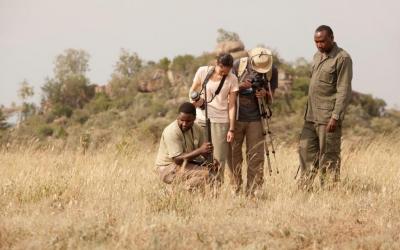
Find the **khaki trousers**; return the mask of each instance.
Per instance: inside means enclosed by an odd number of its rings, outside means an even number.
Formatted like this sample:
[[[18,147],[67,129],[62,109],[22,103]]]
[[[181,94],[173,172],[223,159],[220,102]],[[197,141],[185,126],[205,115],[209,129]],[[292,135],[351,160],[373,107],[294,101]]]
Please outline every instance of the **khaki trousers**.
[[[303,129],[301,133],[299,149],[300,167],[300,171],[299,188],[308,190],[312,188],[313,182],[319,171],[320,173],[320,181],[322,186],[328,181],[332,181],[332,183],[338,182],[340,179],[340,163],[341,137],[342,133],[340,123],[334,132],[330,133],[326,132],[326,125],[305,121]]]
[[[158,166],[157,169],[161,179],[165,183],[170,184],[175,183],[173,184],[177,184],[184,183],[186,190],[193,190],[198,188],[203,189],[209,180],[209,171],[206,167],[202,167],[192,163],[188,163],[183,167],[173,163],[166,166]]]
[[[231,169],[232,161],[232,149],[230,143],[227,142],[227,134],[229,130],[229,123],[211,123],[211,129],[212,143],[214,148],[213,155],[214,153],[214,158],[218,161],[220,165],[219,169],[217,173],[216,180],[222,184],[224,180],[224,173],[225,165],[228,165],[228,169]]]
[[[232,147],[232,167],[230,172],[232,173],[232,184],[235,185],[237,193],[240,190],[243,182],[242,177],[242,165],[243,161],[242,150],[242,144],[246,138],[246,158],[248,167],[247,172],[247,178],[246,193],[251,194],[253,193],[255,189],[261,187],[264,181],[264,138],[262,125],[261,121],[244,122],[236,121],[235,126],[235,135]]]

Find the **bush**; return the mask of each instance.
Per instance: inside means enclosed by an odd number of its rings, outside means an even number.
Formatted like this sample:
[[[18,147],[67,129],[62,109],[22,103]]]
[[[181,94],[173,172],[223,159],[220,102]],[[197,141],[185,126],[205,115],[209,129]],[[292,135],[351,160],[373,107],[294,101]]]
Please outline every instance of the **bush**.
[[[6,121],[6,117],[3,113],[2,109],[0,109],[0,130],[4,130],[8,128],[9,125],[8,125]]]
[[[377,98],[373,98],[372,95],[360,94],[358,98],[355,98],[355,100],[353,100],[353,103],[361,105],[364,110],[371,116],[373,117],[377,117],[381,116],[384,112],[386,104],[384,100]]]
[[[109,109],[111,105],[111,101],[109,97],[106,94],[102,93],[98,93],[100,94],[96,94],[95,98],[90,101],[86,106],[86,108],[91,112],[89,113],[94,113],[94,114],[105,111]]]
[[[159,67],[165,71],[167,71],[169,68],[169,66],[171,62],[167,57],[163,57],[165,58],[160,59],[159,64],[158,62]]]
[[[74,111],[72,118],[75,122],[79,122],[78,123],[83,125],[88,120],[90,116],[87,110],[79,109]]]
[[[292,93],[293,97],[296,98],[302,97],[308,95],[309,84],[310,80],[308,77],[300,77],[294,79]]]
[[[139,130],[142,134],[146,135],[147,138],[151,139],[153,143],[155,143],[159,140],[164,129],[171,121],[161,118],[155,118],[153,119],[149,119],[145,121],[140,124]]]
[[[68,137],[68,134],[66,130],[62,127],[58,127],[55,132],[55,137],[58,138],[64,138]]]
[[[172,64],[172,70],[184,73],[186,75],[192,73],[193,69],[193,63],[195,59],[194,56],[190,55],[184,55],[182,56],[178,56],[173,59]]]
[[[52,136],[54,132],[53,128],[47,125],[45,125],[40,127],[39,127],[37,132],[40,137],[45,137]]]
[[[70,107],[65,105],[59,104],[55,104],[55,106],[53,108],[51,113],[56,117],[60,117],[65,116],[68,118],[70,118],[73,112],[73,109]]]

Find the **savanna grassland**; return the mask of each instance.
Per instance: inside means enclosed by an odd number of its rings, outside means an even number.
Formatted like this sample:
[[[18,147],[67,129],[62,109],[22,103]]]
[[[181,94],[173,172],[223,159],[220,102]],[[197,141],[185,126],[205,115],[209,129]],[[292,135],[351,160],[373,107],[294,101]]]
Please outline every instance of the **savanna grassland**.
[[[250,199],[241,195],[233,196],[226,182],[217,199],[209,194],[190,194],[178,187],[168,188],[160,182],[153,166],[156,145],[146,143],[118,148],[113,145],[85,155],[71,150],[37,149],[32,145],[1,151],[0,159],[0,248],[5,249],[400,249],[400,132],[371,139],[344,139],[342,157],[342,182],[332,190],[319,189],[317,181],[314,192],[298,192],[294,178],[298,166],[296,145],[278,145],[277,160],[272,163],[280,169],[280,175],[266,176],[265,186],[255,199]]]

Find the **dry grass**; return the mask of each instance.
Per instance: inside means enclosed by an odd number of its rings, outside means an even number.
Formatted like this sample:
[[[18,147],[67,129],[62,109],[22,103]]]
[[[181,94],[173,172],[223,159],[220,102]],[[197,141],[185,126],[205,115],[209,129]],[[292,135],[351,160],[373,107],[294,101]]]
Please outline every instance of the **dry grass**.
[[[178,189],[171,195],[167,188],[160,183],[153,167],[154,150],[147,146],[138,151],[113,147],[85,156],[72,152],[37,151],[29,148],[0,153],[0,248],[9,249],[121,249],[125,248],[142,249],[344,249],[400,249],[400,135],[396,134],[372,141],[356,142],[345,141],[343,151],[342,182],[335,190],[319,190],[312,193],[297,192],[293,177],[298,166],[296,147],[279,147],[276,163],[282,174],[266,178],[266,184],[261,195],[256,199],[251,200],[241,196],[233,197],[226,185],[218,198],[198,194],[192,195]]]

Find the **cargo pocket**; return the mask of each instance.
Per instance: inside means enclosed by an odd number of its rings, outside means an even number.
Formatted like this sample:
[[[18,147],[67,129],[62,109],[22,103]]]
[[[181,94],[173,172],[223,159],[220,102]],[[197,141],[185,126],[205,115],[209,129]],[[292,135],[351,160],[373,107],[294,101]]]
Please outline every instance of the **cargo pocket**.
[[[333,84],[335,81],[335,68],[333,67],[322,67],[319,75],[318,80],[319,80],[326,83]]]
[[[332,111],[334,108],[335,102],[333,101],[317,101],[316,106],[319,109]]]
[[[335,103],[335,101],[333,100],[324,100],[320,99],[316,101],[315,105],[317,110],[316,110],[318,114],[317,117],[319,118],[318,120],[322,122],[326,122],[331,118],[333,109],[334,109]]]
[[[336,154],[340,152],[341,140],[341,126],[339,125],[334,132],[327,132],[326,135],[326,141],[325,152],[328,153],[332,153]]]

